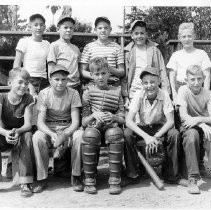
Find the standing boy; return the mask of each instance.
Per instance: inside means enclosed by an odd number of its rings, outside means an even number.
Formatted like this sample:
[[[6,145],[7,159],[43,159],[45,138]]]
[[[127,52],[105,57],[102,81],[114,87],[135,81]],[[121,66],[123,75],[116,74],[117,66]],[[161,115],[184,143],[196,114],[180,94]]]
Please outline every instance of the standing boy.
[[[186,73],[186,77],[185,81],[187,84],[180,87],[178,91],[177,102],[178,107],[179,105],[179,110],[182,123],[181,128],[182,135],[183,139],[182,143],[185,154],[189,182],[188,193],[193,194],[199,194],[200,192],[196,181],[200,179],[199,165],[200,157],[200,149],[203,145],[203,134],[206,140],[204,141],[211,141],[211,92],[202,87],[205,80],[204,72],[200,66],[196,65],[192,65],[187,68]]]
[[[57,150],[65,153],[67,148],[71,142],[72,146],[71,156],[72,168],[73,184],[75,188],[79,191],[82,189],[82,185],[80,181],[81,170],[80,143],[80,138],[78,138],[78,132],[74,132],[78,129],[80,117],[80,113],[81,101],[78,92],[70,87],[66,87],[68,82],[68,77],[69,71],[64,67],[60,65],[56,65],[50,73],[50,77],[49,81],[51,86],[43,90],[39,93],[37,105],[38,113],[38,131],[34,134],[33,139],[33,143],[35,155],[35,159],[37,168],[37,175],[38,185],[34,188],[34,192],[42,192],[47,186],[48,169],[49,161],[49,149],[56,148]],[[60,160],[64,157],[60,155]],[[61,172],[63,171],[57,171],[57,173]]]
[[[82,98],[83,106],[83,115],[82,124],[85,129],[83,136],[82,153],[82,157],[85,179],[84,183],[85,187],[85,192],[92,194],[96,193],[96,176],[99,153],[101,142],[105,141],[108,145],[109,151],[109,170],[110,174],[109,181],[110,189],[109,194],[119,194],[121,191],[120,182],[121,184],[121,168],[123,148],[123,142],[124,142],[122,129],[120,127],[124,122],[124,113],[123,100],[121,94],[121,89],[118,87],[108,86],[108,81],[110,74],[108,63],[106,59],[101,57],[97,57],[90,60],[89,68],[93,79],[96,85],[87,87],[87,89],[84,93]]]
[[[74,32],[75,22],[73,18],[68,15],[61,15],[57,24],[59,32],[60,38],[56,41],[51,43],[48,58],[48,64],[49,72],[51,72],[57,63],[58,64],[63,66],[69,71],[67,87],[68,86],[69,86],[73,88],[79,92],[80,94],[81,90],[80,81],[80,76],[78,68],[78,64],[80,57],[80,52],[77,46],[74,45],[70,42]]]
[[[175,129],[173,129],[174,123],[173,110],[173,106],[169,96],[167,92],[160,89],[159,86],[160,85],[159,70],[158,68],[152,67],[147,66],[140,74],[140,78],[142,81],[142,85],[143,89],[136,92],[133,98],[129,107],[129,111],[126,120],[126,126],[129,127],[124,130],[125,142],[125,159],[127,176],[133,180],[139,177],[138,171],[137,152],[135,146],[137,140],[141,140],[145,141],[147,154],[156,153],[159,144],[163,144],[166,148],[167,154],[167,160],[169,163],[169,171],[170,177],[163,177],[170,181],[177,182],[179,177],[178,164],[179,150],[179,146],[180,140],[178,131]],[[134,119],[137,113],[139,114],[140,122],[138,125]]]
[[[183,47],[184,48],[173,53],[167,65],[167,68],[170,69],[169,76],[172,93],[174,104],[176,104],[177,92],[180,86],[186,84],[186,70],[188,66],[192,65],[196,65],[200,66],[203,71],[205,76],[204,87],[205,89],[209,90],[210,88],[210,74],[211,62],[207,54],[204,50],[198,49],[195,48],[193,44],[195,38],[194,25],[193,23],[182,23],[179,27],[178,37]]]
[[[88,67],[89,65],[89,61],[94,58],[97,57],[103,57],[107,59],[109,66],[110,76],[108,82],[108,84],[116,86],[120,86],[120,78],[121,78],[125,75],[124,64],[123,52],[120,46],[116,43],[110,40],[109,37],[110,34],[112,29],[110,20],[106,17],[98,17],[95,21],[95,31],[97,35],[97,40],[86,45],[82,53],[81,59],[80,62],[81,63],[80,67],[80,71],[83,78],[88,82],[85,83],[93,82],[93,79],[90,72]]]
[[[125,97],[126,107],[128,107],[129,103],[132,99],[136,91],[142,89],[142,84],[140,79],[140,75],[144,68],[147,66],[155,67],[159,69],[159,74],[161,81],[161,88],[168,91],[170,93],[169,81],[168,79],[164,62],[162,55],[158,48],[157,49],[156,44],[148,39],[147,30],[147,26],[145,22],[137,20],[132,23],[131,28],[131,36],[133,41],[124,48],[125,54],[126,75],[123,81],[123,96]]]
[[[11,88],[9,92],[0,94],[0,152],[3,152],[7,150],[11,150],[15,147],[17,147],[19,151],[18,168],[19,172],[21,192],[21,196],[28,197],[32,195],[31,187],[30,184],[33,183],[33,167],[32,160],[33,158],[32,135],[30,131],[32,126],[32,106],[34,103],[33,97],[27,93],[30,76],[28,72],[21,68],[12,69],[9,73],[9,85]]]
[[[22,61],[23,63],[23,67],[29,72],[30,76],[30,82],[29,86],[30,94],[34,96],[35,95],[37,95],[39,91],[45,88],[49,84],[47,78],[46,62],[50,44],[49,43],[48,41],[42,39],[42,36],[44,32],[46,27],[45,24],[45,19],[42,15],[38,14],[33,14],[29,19],[29,25],[31,29],[32,33],[33,34],[29,37],[24,38],[20,39],[17,45],[16,50],[16,54],[13,66],[14,68],[19,67],[21,67]]]

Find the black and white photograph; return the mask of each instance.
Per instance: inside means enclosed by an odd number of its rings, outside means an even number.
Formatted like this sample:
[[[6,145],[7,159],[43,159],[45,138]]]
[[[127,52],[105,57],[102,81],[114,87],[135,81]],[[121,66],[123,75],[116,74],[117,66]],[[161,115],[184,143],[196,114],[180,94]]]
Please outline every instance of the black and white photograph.
[[[36,0],[0,0],[0,208],[68,208],[137,209],[211,209],[211,0],[206,0],[147,1],[129,0]]]

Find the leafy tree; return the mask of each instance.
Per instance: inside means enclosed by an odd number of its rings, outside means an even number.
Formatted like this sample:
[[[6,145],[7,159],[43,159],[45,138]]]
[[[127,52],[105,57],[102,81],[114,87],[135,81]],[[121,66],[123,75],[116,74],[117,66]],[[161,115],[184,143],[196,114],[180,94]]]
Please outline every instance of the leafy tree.
[[[61,6],[57,5],[50,5],[46,6],[46,8],[51,10],[52,16],[53,17],[52,21],[52,25],[54,25],[54,17],[57,11],[61,9]]]

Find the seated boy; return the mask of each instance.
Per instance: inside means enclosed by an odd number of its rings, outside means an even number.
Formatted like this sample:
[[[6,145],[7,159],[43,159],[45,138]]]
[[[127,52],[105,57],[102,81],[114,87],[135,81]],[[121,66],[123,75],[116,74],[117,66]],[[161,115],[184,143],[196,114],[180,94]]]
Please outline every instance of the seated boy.
[[[19,156],[18,165],[19,173],[21,188],[21,196],[28,197],[32,195],[31,188],[30,184],[33,183],[33,165],[32,161],[33,157],[32,140],[31,142],[32,135],[30,131],[32,126],[32,105],[34,105],[34,101],[32,96],[27,93],[30,76],[28,72],[22,68],[18,67],[20,68],[12,69],[9,73],[9,85],[11,88],[8,93],[0,93],[0,153],[7,150],[11,150],[15,147],[18,147],[19,151]]]
[[[33,143],[35,156],[35,160],[37,168],[37,177],[38,183],[36,187],[34,188],[34,192],[41,192],[47,187],[47,183],[49,160],[49,148],[56,148],[60,155],[59,159],[62,159],[63,157],[61,153],[65,153],[65,151],[70,143],[72,138],[72,147],[71,158],[72,166],[73,184],[79,191],[82,189],[82,185],[80,181],[81,170],[80,145],[80,139],[77,138],[78,132],[74,132],[78,129],[80,117],[80,113],[79,109],[81,106],[81,101],[79,95],[77,91],[71,88],[66,86],[68,81],[68,77],[69,71],[64,67],[60,65],[56,65],[54,69],[50,73],[50,77],[49,81],[51,86],[41,91],[38,96],[37,108],[38,110],[38,119],[37,123],[38,127],[38,131],[33,135]]]
[[[160,82],[159,73],[159,69],[152,67],[147,66],[140,74],[140,78],[142,81],[143,90],[137,90],[133,98],[129,107],[129,112],[126,118],[126,126],[129,127],[124,130],[125,142],[125,159],[127,175],[131,181],[135,181],[139,177],[138,170],[138,163],[137,152],[135,146],[137,140],[143,139],[146,145],[146,154],[152,154],[156,152],[159,144],[166,146],[167,156],[167,162],[169,167],[168,172],[165,177],[166,181],[177,182],[179,177],[178,170],[178,164],[179,142],[180,140],[178,131],[175,129],[173,129],[174,124],[173,111],[173,106],[171,101],[167,92],[160,89],[159,86]],[[136,124],[134,117],[135,117],[138,112],[140,119],[140,124]]]
[[[121,184],[121,168],[123,145],[123,133],[120,127],[124,122],[124,113],[123,100],[121,94],[121,89],[118,87],[108,86],[108,80],[110,73],[108,63],[106,59],[101,57],[97,57],[90,60],[89,67],[92,77],[95,83],[93,86],[89,86],[82,96],[83,114],[82,124],[85,129],[83,136],[82,151],[82,159],[85,178],[85,192],[92,194],[96,193],[96,176],[99,153],[101,143],[105,138],[105,142],[108,144],[109,152],[109,169],[110,175],[109,180],[110,190],[110,194],[119,194],[121,191],[120,182]]]
[[[189,183],[188,192],[192,194],[199,194],[200,192],[196,181],[200,179],[199,165],[200,155],[200,150],[203,144],[203,134],[206,140],[211,141],[211,91],[207,90],[202,87],[205,79],[204,73],[201,67],[197,65],[192,65],[187,68],[186,73],[186,79],[187,85],[181,86],[178,91],[177,104],[179,108],[180,117],[182,122],[181,129],[183,139],[182,143],[185,155],[188,174]]]

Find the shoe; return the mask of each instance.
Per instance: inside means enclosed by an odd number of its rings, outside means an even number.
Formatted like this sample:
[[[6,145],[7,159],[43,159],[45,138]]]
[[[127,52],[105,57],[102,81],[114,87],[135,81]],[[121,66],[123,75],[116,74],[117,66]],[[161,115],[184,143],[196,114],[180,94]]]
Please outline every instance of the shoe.
[[[42,180],[43,181],[38,181],[38,184],[32,188],[32,192],[35,193],[40,193],[44,191],[47,187],[47,182]]]
[[[85,185],[84,190],[86,193],[91,194],[96,194],[97,193],[97,189],[96,189],[95,185]]]
[[[187,179],[179,179],[177,184],[185,187],[188,187],[189,183]]]
[[[198,186],[197,185],[197,180],[195,178],[191,178],[189,179],[188,190],[187,189],[188,193],[193,194],[200,194],[200,191]]]
[[[132,185],[139,184],[140,180],[140,177],[139,176],[135,178],[128,177],[124,177],[122,180],[121,185],[123,187],[129,186],[127,185]]]
[[[73,190],[77,192],[82,192],[84,190],[82,180],[81,182],[81,177],[79,176],[72,176],[72,180]]]
[[[109,193],[115,195],[122,193],[121,192],[121,188],[120,184],[111,184],[109,189]]]
[[[21,191],[20,189],[21,197],[28,197],[32,196],[32,192],[30,188],[30,185],[28,184],[22,184],[20,185]]]

